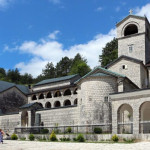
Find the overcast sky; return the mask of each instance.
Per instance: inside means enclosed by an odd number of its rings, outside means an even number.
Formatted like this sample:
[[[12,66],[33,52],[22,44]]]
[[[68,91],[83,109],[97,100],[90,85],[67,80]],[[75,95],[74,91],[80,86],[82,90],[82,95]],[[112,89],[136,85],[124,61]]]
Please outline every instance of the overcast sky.
[[[146,15],[150,21],[150,4],[149,0],[79,0],[0,0],[0,67],[7,69],[13,69],[17,67],[23,75],[26,72],[31,74],[35,77],[40,74],[45,65],[49,62],[53,62],[54,66],[62,57],[67,56],[72,59],[78,52],[87,59],[90,66],[92,69],[95,66],[99,65],[98,58],[101,53],[102,49],[106,43],[112,40],[116,35],[115,27],[116,23],[123,19],[125,17],[129,15],[129,10],[133,8],[133,14],[138,15]]]

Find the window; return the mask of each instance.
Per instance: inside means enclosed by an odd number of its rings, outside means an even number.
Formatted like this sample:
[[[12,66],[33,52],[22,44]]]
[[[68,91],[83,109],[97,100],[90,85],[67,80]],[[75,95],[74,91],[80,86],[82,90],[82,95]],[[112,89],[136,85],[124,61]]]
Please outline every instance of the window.
[[[105,96],[104,98],[104,102],[108,102],[109,100],[108,96]]]
[[[122,65],[122,69],[127,69],[127,65]]]
[[[129,53],[132,53],[133,49],[133,45],[129,45]]]
[[[131,24],[126,27],[124,32],[124,36],[126,36],[138,33],[138,28],[135,24]]]

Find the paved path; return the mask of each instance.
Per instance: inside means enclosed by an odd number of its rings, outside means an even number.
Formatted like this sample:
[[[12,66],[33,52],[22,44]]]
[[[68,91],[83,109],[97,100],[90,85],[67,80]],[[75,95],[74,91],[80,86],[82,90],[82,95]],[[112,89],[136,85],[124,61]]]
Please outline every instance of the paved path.
[[[4,144],[0,144],[0,150],[150,150],[150,142],[142,142],[130,144],[112,144],[94,143],[69,143],[51,142],[47,142],[25,141],[14,141],[8,140],[10,141],[4,141]]]

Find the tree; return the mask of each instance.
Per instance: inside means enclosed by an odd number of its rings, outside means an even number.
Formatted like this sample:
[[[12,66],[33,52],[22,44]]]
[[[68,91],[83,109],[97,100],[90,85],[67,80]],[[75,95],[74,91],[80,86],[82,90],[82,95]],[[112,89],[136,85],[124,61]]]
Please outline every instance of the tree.
[[[71,69],[72,61],[72,59],[67,58],[69,57],[64,57],[57,63],[56,68],[56,75],[57,77],[66,76],[68,75]]]
[[[33,78],[31,74],[26,73],[23,75],[21,75],[20,83],[23,84],[32,84],[33,82]]]
[[[118,41],[115,37],[113,40],[107,43],[105,47],[104,47],[102,51],[102,55],[99,55],[99,62],[100,62],[102,67],[103,67],[110,63],[117,58],[118,58]]]
[[[16,68],[15,70],[11,69],[13,70],[9,69],[7,73],[7,81],[9,81],[15,83],[19,83],[20,81],[21,76],[18,69]]]
[[[5,69],[1,68],[0,69],[0,80],[5,80],[6,76],[6,73]]]
[[[42,70],[42,74],[45,79],[54,78],[55,76],[55,68],[52,62],[50,64],[49,61],[45,67],[46,68]]]
[[[78,75],[83,76],[92,70],[90,68],[87,64],[87,60],[84,58],[78,53],[74,58],[73,61],[71,68],[71,70],[69,74],[71,75],[74,74],[80,74]]]

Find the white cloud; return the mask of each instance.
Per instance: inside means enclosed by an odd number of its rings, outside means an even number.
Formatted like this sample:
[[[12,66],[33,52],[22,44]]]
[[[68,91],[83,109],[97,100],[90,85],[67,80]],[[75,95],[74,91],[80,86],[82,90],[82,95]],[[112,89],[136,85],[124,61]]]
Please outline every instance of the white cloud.
[[[148,4],[140,8],[140,7],[135,8],[134,10],[136,14],[137,15],[142,16],[146,15],[149,20],[150,20],[150,3],[148,3]]]
[[[101,54],[102,50],[106,43],[113,39],[116,35],[116,33],[114,29],[113,29],[107,34],[99,34],[94,37],[94,38],[86,43],[82,44],[77,44],[72,46],[67,49],[65,49],[63,48],[63,44],[58,42],[59,41],[48,39],[43,39],[38,42],[32,41],[27,41],[23,42],[20,46],[16,46],[17,49],[22,53],[32,54],[33,58],[27,63],[21,62],[17,64],[16,65],[15,67],[19,68],[21,73],[24,74],[25,72],[30,73],[35,77],[40,74],[45,65],[49,62],[53,62],[55,66],[57,62],[63,57],[68,56],[69,58],[73,58],[77,53],[79,53],[86,58],[87,58],[88,62],[88,66],[89,64],[91,67],[92,68],[98,65],[99,65],[98,59],[100,54]],[[5,48],[8,49],[8,48],[9,47]]]
[[[11,3],[15,0],[0,0],[0,10],[2,10],[8,7],[10,3]]]
[[[55,40],[57,37],[56,38],[57,34],[61,31],[55,30],[54,32],[49,34],[48,37],[53,40]]]
[[[96,9],[96,11],[100,11],[104,8],[100,7],[99,7]]]

